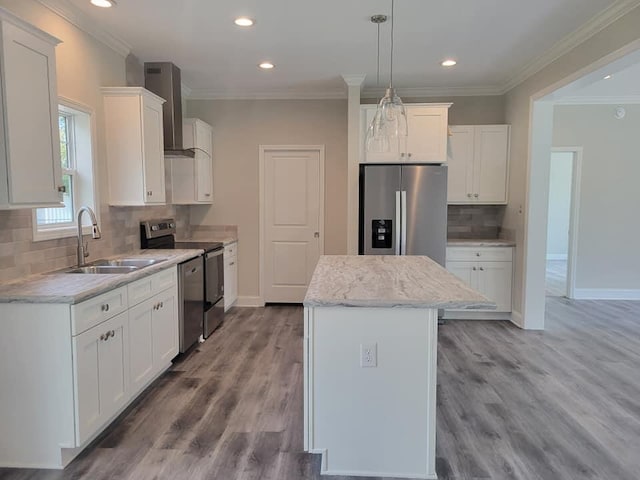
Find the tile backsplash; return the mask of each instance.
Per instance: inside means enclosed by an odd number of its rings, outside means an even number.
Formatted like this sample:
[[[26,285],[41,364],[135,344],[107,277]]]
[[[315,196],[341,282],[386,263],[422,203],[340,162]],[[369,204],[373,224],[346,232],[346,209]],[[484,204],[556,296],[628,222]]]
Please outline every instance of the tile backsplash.
[[[28,275],[59,269],[74,265],[76,261],[77,237],[34,242],[32,230],[32,209],[23,210],[0,210],[0,282],[15,280]],[[89,242],[90,261],[103,257],[131,252],[140,248],[139,227],[140,221],[155,218],[176,217],[178,234],[188,231],[189,215],[189,207],[177,206],[133,207],[115,207],[103,206],[100,213],[100,226],[103,238],[94,241],[90,236],[85,236],[85,242]]]
[[[504,215],[506,210],[506,206],[494,205],[448,205],[448,238],[455,239],[471,239],[478,238],[487,239],[498,238],[501,233],[501,227]]]

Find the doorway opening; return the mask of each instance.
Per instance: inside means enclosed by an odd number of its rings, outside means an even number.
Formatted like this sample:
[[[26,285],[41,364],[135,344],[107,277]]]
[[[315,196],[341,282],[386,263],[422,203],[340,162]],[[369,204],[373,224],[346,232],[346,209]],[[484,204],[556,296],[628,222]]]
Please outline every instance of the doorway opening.
[[[546,296],[574,298],[574,285],[577,248],[577,228],[581,171],[582,149],[578,147],[569,147],[565,148],[554,148],[551,153],[547,229],[546,280]]]

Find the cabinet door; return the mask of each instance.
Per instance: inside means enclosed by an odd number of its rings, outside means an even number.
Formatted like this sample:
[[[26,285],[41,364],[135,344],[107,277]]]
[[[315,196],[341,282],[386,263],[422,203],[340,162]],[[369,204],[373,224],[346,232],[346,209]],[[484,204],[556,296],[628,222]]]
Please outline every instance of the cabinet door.
[[[139,392],[147,384],[154,374],[154,363],[152,342],[153,310],[152,308],[154,304],[151,299],[137,305],[129,310],[129,322],[130,356],[129,368],[131,384],[131,389],[133,394]]]
[[[475,126],[452,126],[451,131],[452,135],[449,139],[448,172],[448,203],[471,203],[473,199],[472,191],[473,187],[474,143],[474,138]]]
[[[197,148],[202,150],[207,153],[209,157],[213,157],[213,151],[212,146],[213,140],[212,127],[209,125],[199,120],[195,121],[195,139],[194,146]]]
[[[212,203],[213,199],[213,176],[212,159],[207,153],[196,151],[195,157],[196,187],[197,198],[195,199],[200,203]]]
[[[510,127],[505,125],[476,126],[475,143],[474,176],[474,185],[473,192],[475,200],[482,203],[498,204],[507,202],[507,183],[509,140]]]
[[[178,353],[178,321],[177,298],[177,292],[176,287],[165,291],[153,297],[153,323],[152,328],[153,350],[153,357],[154,371],[158,372],[168,365],[171,361]]]
[[[143,146],[144,175],[145,195],[145,204],[165,203],[165,180],[164,159],[163,120],[162,105],[144,98],[142,99]]]
[[[126,403],[129,398],[127,363],[128,359],[128,313],[123,313],[73,338],[74,373],[76,400],[76,443],[78,447],[83,444]]]
[[[478,262],[478,281],[477,290],[491,300],[497,304],[496,312],[511,312],[512,308],[512,262]]]
[[[477,262],[466,262],[468,261],[460,262],[446,262],[446,269],[464,282],[472,288],[477,289],[478,282],[477,269]]]
[[[408,133],[406,149],[403,160],[407,162],[425,162],[442,163],[447,161],[448,117],[448,109],[444,107],[414,106],[406,106],[408,126]]]
[[[372,122],[377,110],[377,105],[368,105],[364,106],[361,106],[361,163],[394,163],[399,161],[400,157],[400,146],[398,141],[389,146],[389,150],[385,152],[367,152],[366,144],[367,132]]]
[[[5,107],[5,126],[7,141],[9,203],[15,205],[60,205],[61,197],[58,188],[62,183],[58,126],[58,112],[56,78],[55,47],[34,35],[6,22],[2,22],[3,92]]]

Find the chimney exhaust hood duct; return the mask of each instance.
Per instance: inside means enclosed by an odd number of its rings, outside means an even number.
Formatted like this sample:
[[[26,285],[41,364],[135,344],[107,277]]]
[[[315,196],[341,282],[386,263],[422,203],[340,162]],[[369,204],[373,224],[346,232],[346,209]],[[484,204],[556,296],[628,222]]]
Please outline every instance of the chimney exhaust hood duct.
[[[166,100],[163,106],[163,122],[165,155],[169,156],[194,157],[196,152],[192,149],[187,150],[183,149],[183,127],[181,87],[181,73],[179,68],[170,62],[146,62],[144,66],[145,74],[145,88]]]

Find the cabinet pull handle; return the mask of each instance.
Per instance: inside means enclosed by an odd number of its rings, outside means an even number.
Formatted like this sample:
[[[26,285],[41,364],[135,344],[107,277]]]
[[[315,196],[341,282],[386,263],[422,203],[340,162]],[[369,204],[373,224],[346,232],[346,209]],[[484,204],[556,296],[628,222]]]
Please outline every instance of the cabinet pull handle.
[[[476,254],[477,257],[480,257],[481,255],[480,251],[479,253],[478,251]]]
[[[152,196],[152,193],[154,192],[150,191],[147,191],[147,196]]]
[[[231,262],[230,265],[231,266],[235,265],[235,262]]]
[[[159,308],[163,308],[164,305],[163,302],[161,302]]]
[[[104,304],[101,306],[101,310],[104,312],[108,312],[110,308],[109,304]]]
[[[484,268],[483,267],[479,267],[480,272],[481,271],[484,271]]]
[[[209,197],[212,195],[209,193],[205,193],[204,195],[205,197]]]
[[[66,186],[62,185],[57,187],[57,191],[60,193],[66,193],[67,191]]]
[[[100,336],[100,340],[103,341],[105,341],[107,337],[106,338],[105,334],[101,334]]]

